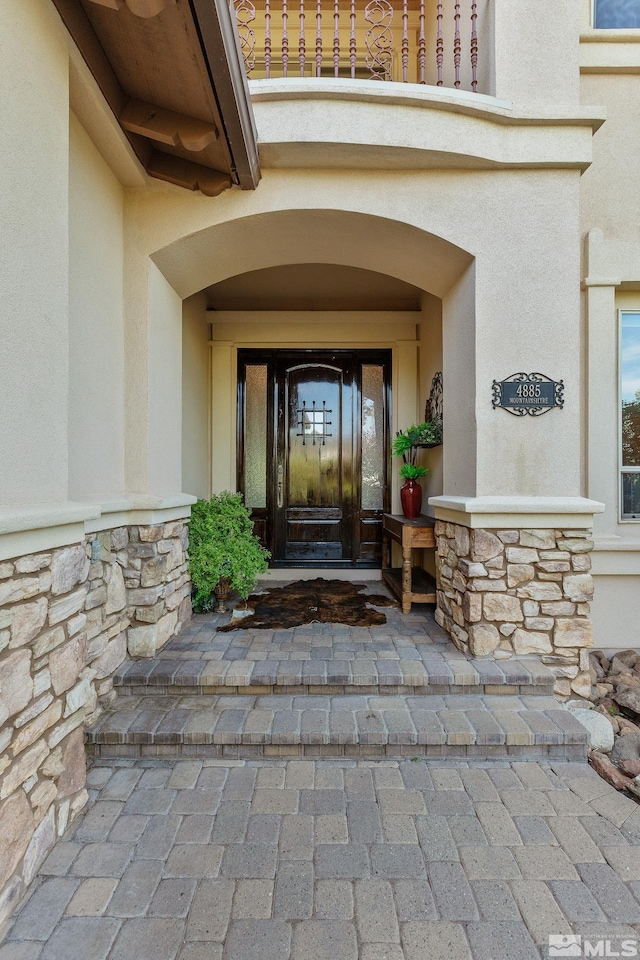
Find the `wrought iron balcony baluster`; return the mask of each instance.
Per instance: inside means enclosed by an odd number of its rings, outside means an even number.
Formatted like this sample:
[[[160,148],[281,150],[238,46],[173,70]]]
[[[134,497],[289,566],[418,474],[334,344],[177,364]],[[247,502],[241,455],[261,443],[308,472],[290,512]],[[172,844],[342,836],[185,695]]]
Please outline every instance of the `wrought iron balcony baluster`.
[[[467,89],[477,93],[479,81],[479,55],[478,0],[442,0],[429,4],[422,0],[347,0],[331,0],[298,0],[297,72],[300,77],[332,75],[336,78],[392,80]],[[247,74],[252,79],[290,76],[290,30],[290,0],[233,0],[241,49]],[[307,43],[305,18],[315,16],[315,42]],[[432,60],[427,57],[427,46],[436,53]],[[462,57],[464,47],[469,51],[468,59]]]

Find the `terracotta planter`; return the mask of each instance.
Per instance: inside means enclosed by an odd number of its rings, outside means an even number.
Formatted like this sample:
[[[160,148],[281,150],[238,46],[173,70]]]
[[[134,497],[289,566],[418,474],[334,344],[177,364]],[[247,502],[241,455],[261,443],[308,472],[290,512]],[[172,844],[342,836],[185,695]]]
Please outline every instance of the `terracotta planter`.
[[[225,601],[228,600],[230,592],[230,578],[221,578],[214,590],[214,594],[217,601],[215,608],[215,613],[223,613],[228,612],[228,608],[225,605]]]
[[[422,502],[422,489],[420,484],[417,480],[411,479],[407,479],[400,490],[401,502],[404,516],[409,519],[416,518],[420,514]]]

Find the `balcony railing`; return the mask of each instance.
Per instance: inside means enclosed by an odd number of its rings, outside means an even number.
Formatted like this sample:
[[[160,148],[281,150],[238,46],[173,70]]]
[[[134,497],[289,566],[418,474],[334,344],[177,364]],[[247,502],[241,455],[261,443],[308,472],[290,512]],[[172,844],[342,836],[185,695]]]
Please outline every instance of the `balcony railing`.
[[[245,69],[250,79],[323,77],[388,80],[460,88],[478,93],[480,41],[484,36],[484,13],[488,0],[370,0],[300,0],[294,3],[286,0],[233,0]]]

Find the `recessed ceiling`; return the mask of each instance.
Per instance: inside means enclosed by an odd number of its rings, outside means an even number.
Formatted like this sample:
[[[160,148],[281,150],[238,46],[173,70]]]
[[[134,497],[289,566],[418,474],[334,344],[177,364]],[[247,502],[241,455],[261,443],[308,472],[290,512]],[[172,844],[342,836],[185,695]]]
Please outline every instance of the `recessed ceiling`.
[[[208,308],[216,310],[307,310],[311,311],[352,310],[420,311],[421,289],[387,275],[363,269],[339,265],[310,263],[288,265],[258,270],[238,275],[206,289]]]

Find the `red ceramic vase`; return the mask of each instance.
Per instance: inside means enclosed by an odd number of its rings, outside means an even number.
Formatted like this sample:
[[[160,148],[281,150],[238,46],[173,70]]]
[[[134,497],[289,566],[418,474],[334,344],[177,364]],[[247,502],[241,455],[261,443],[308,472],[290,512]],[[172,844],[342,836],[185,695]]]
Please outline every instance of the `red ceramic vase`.
[[[422,502],[422,489],[420,483],[414,479],[407,479],[400,490],[401,502],[404,516],[409,519],[416,518],[420,514]]]

